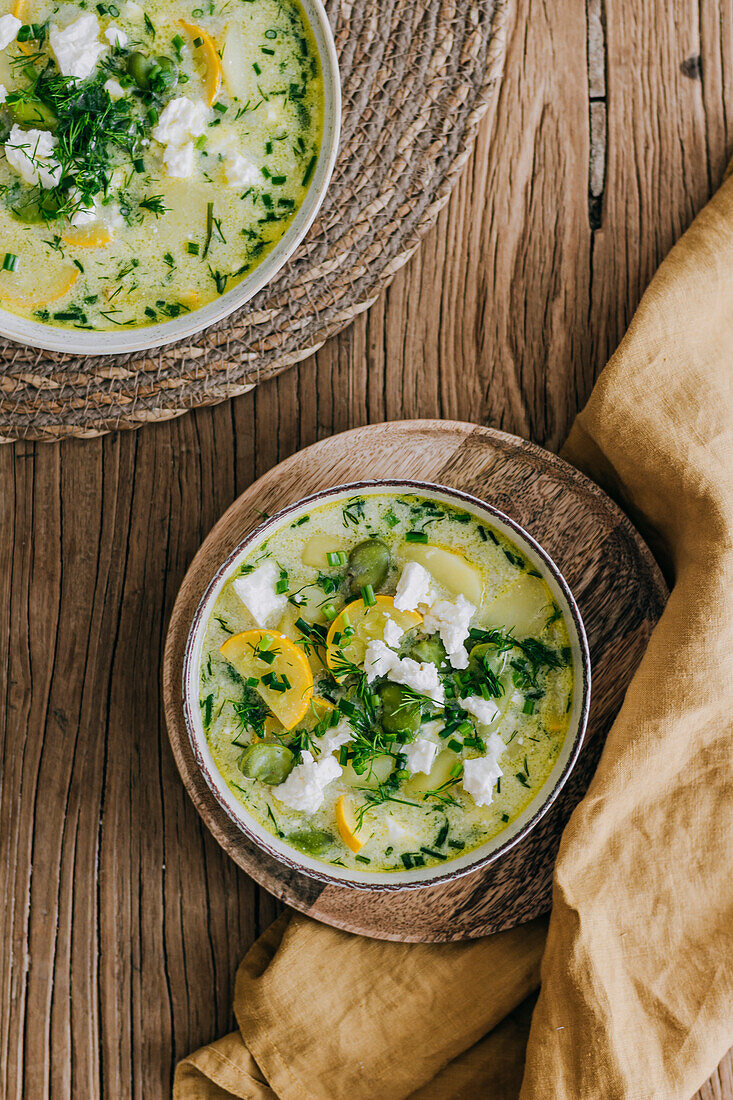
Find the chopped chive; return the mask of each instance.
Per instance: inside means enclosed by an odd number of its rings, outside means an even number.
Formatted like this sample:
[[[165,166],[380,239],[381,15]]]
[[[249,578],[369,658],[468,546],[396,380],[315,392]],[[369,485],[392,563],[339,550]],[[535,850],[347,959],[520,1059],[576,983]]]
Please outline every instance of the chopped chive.
[[[537,701],[531,698],[526,698],[523,705],[522,713],[530,715],[534,713],[536,702]]]
[[[336,607],[331,603],[327,603],[329,604],[324,605],[322,609],[323,613],[327,620],[331,621],[336,618],[338,613]]]
[[[364,856],[358,855],[355,856],[356,861],[358,861],[365,864],[369,864],[371,862],[369,858]]]
[[[259,682],[257,677],[251,676],[253,677],[248,677],[245,681],[245,685],[250,688],[256,688]]]
[[[302,181],[302,185],[305,186],[309,183],[318,158],[314,155],[309,162],[307,167]]]
[[[338,550],[340,551],[328,552],[326,555],[329,566],[336,567],[346,565],[348,558],[345,552]]]
[[[508,823],[510,819],[508,814],[504,813],[502,813],[501,818],[502,822],[507,823]]]
[[[463,744],[459,741],[454,738],[450,739],[447,747],[456,753],[460,753],[463,748]]]
[[[412,856],[408,853],[402,853],[400,857],[404,865],[405,869],[412,869],[413,865]]]
[[[9,252],[5,254],[3,264],[3,270],[13,272],[18,268],[19,259],[17,255]]]
[[[272,176],[270,182],[274,185],[282,185],[286,183],[287,177],[283,175],[276,176]]]
[[[376,598],[373,590],[373,586],[370,584],[362,587],[361,592],[362,598],[365,606],[374,606],[376,603]]]
[[[194,256],[199,255],[200,249],[200,244],[196,242],[188,241],[186,247],[187,253]]]
[[[428,534],[424,531],[408,531],[405,536],[406,542],[413,543],[428,544]]]
[[[272,153],[273,149],[273,145],[271,141],[267,141],[265,144],[265,153],[268,155]]]
[[[203,38],[198,36],[193,39],[193,45],[196,49],[203,45]]]
[[[252,66],[253,69],[256,75],[260,76],[262,71],[260,65],[256,62],[254,62]]]
[[[273,49],[266,47],[260,47],[262,53],[270,56],[274,56],[275,52]]]
[[[273,40],[277,38],[277,32],[274,28],[270,28],[264,32],[264,37],[268,39]]]
[[[442,860],[446,860],[446,855],[434,849],[425,846],[421,846],[420,851],[433,858],[436,858]]]
[[[223,114],[227,112],[228,108],[226,105],[218,102],[213,105],[213,109],[219,113]]]

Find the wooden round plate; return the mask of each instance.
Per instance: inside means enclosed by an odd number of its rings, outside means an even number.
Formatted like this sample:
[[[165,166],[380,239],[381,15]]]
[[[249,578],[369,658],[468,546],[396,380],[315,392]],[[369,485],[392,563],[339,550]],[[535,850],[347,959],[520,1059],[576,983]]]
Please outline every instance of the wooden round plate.
[[[667,588],[652,555],[625,515],[594,483],[558,457],[530,443],[498,431],[464,423],[422,420],[376,425],[352,430],[311,446],[270,470],[233,503],[205,540],[188,571],[177,598],[168,631],[163,668],[164,704],[171,746],[185,786],[203,820],[226,852],[263,887],[296,909],[336,927],[377,938],[410,941],[446,941],[478,937],[525,922],[550,909],[552,869],[565,823],[590,782],[607,734],[667,598]],[[498,507],[525,527],[553,557],[573,590],[587,629],[592,665],[592,702],[586,742],[572,775],[552,807],[527,838],[494,864],[443,884],[409,891],[375,892],[324,884],[285,867],[241,834],[215,800],[194,760],[181,708],[183,655],[194,612],[217,566],[262,518],[309,494],[339,484],[380,477],[421,479],[467,491]]]

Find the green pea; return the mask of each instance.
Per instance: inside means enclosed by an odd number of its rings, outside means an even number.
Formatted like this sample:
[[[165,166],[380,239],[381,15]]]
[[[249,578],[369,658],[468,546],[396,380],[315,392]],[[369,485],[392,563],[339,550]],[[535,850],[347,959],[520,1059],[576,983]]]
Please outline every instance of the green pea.
[[[415,734],[419,730],[421,723],[421,709],[418,702],[398,684],[386,683],[379,690],[382,711],[380,721],[385,733],[409,735]]]
[[[440,668],[446,660],[446,650],[439,636],[435,635],[430,637],[422,639],[414,643],[410,650],[409,656],[414,659],[422,663],[431,663]]]
[[[326,831],[314,829],[303,829],[291,833],[286,838],[293,846],[306,853],[315,856],[324,854],[334,842],[334,838],[332,834]]]
[[[133,51],[127,59],[127,71],[141,90],[148,90],[150,86],[149,75],[152,65],[149,59],[140,51]]]
[[[56,129],[58,120],[55,112],[39,100],[33,99],[26,99],[7,105],[9,113],[14,122],[50,130]]]
[[[388,573],[391,561],[390,549],[385,542],[377,538],[373,538],[362,541],[350,551],[348,562],[348,573],[352,593],[357,597],[364,586],[371,585],[375,591],[382,585]]]
[[[250,746],[243,751],[238,762],[239,769],[247,778],[259,780],[270,785],[279,785],[285,780],[294,767],[295,761],[294,755],[290,749],[280,744],[264,743],[258,743]]]

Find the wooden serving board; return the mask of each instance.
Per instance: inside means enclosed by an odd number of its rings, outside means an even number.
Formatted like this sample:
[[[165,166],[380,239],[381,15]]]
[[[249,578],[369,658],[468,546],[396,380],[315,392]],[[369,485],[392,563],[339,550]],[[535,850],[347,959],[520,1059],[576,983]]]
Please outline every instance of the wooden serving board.
[[[550,908],[552,870],[564,824],[589,784],[610,727],[666,600],[667,588],[648,548],[624,514],[596,485],[558,457],[514,436],[466,423],[424,420],[375,425],[352,430],[306,448],[266,473],[233,503],[205,540],[186,575],[171,616],[164,659],[164,703],[171,745],[185,786],[203,820],[225,851],[262,886],[296,909],[336,927],[377,938],[411,941],[444,941],[478,937],[528,921]],[[323,884],[289,869],[259,849],[237,829],[213,797],[193,758],[181,706],[183,652],[194,611],[216,567],[260,520],[261,512],[271,513],[317,490],[344,483],[380,477],[417,478],[471,492],[515,518],[545,547],[561,569],[575,595],[586,626],[592,659],[592,701],[587,739],[575,769],[554,805],[527,838],[494,864],[441,885],[409,891],[377,892]]]

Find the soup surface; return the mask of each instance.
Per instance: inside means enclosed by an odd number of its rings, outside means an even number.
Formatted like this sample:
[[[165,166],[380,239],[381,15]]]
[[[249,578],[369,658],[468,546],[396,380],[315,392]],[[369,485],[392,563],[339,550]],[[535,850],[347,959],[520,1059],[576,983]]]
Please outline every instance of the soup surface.
[[[323,87],[315,42],[296,0],[210,0],[198,8],[195,0],[119,0],[115,3],[50,3],[46,0],[17,0],[0,8],[0,306],[45,323],[92,329],[132,327],[163,321],[206,305],[251,272],[284,234],[304,199],[316,165],[322,137]]]
[[[573,676],[567,624],[544,579],[515,544],[472,514],[414,495],[375,494],[326,503],[278,529],[251,552],[220,592],[206,628],[200,671],[200,702],[203,725],[214,760],[233,793],[269,831],[323,862],[368,871],[393,871],[444,863],[498,834],[522,812],[546,781],[566,737],[573,697]]]

